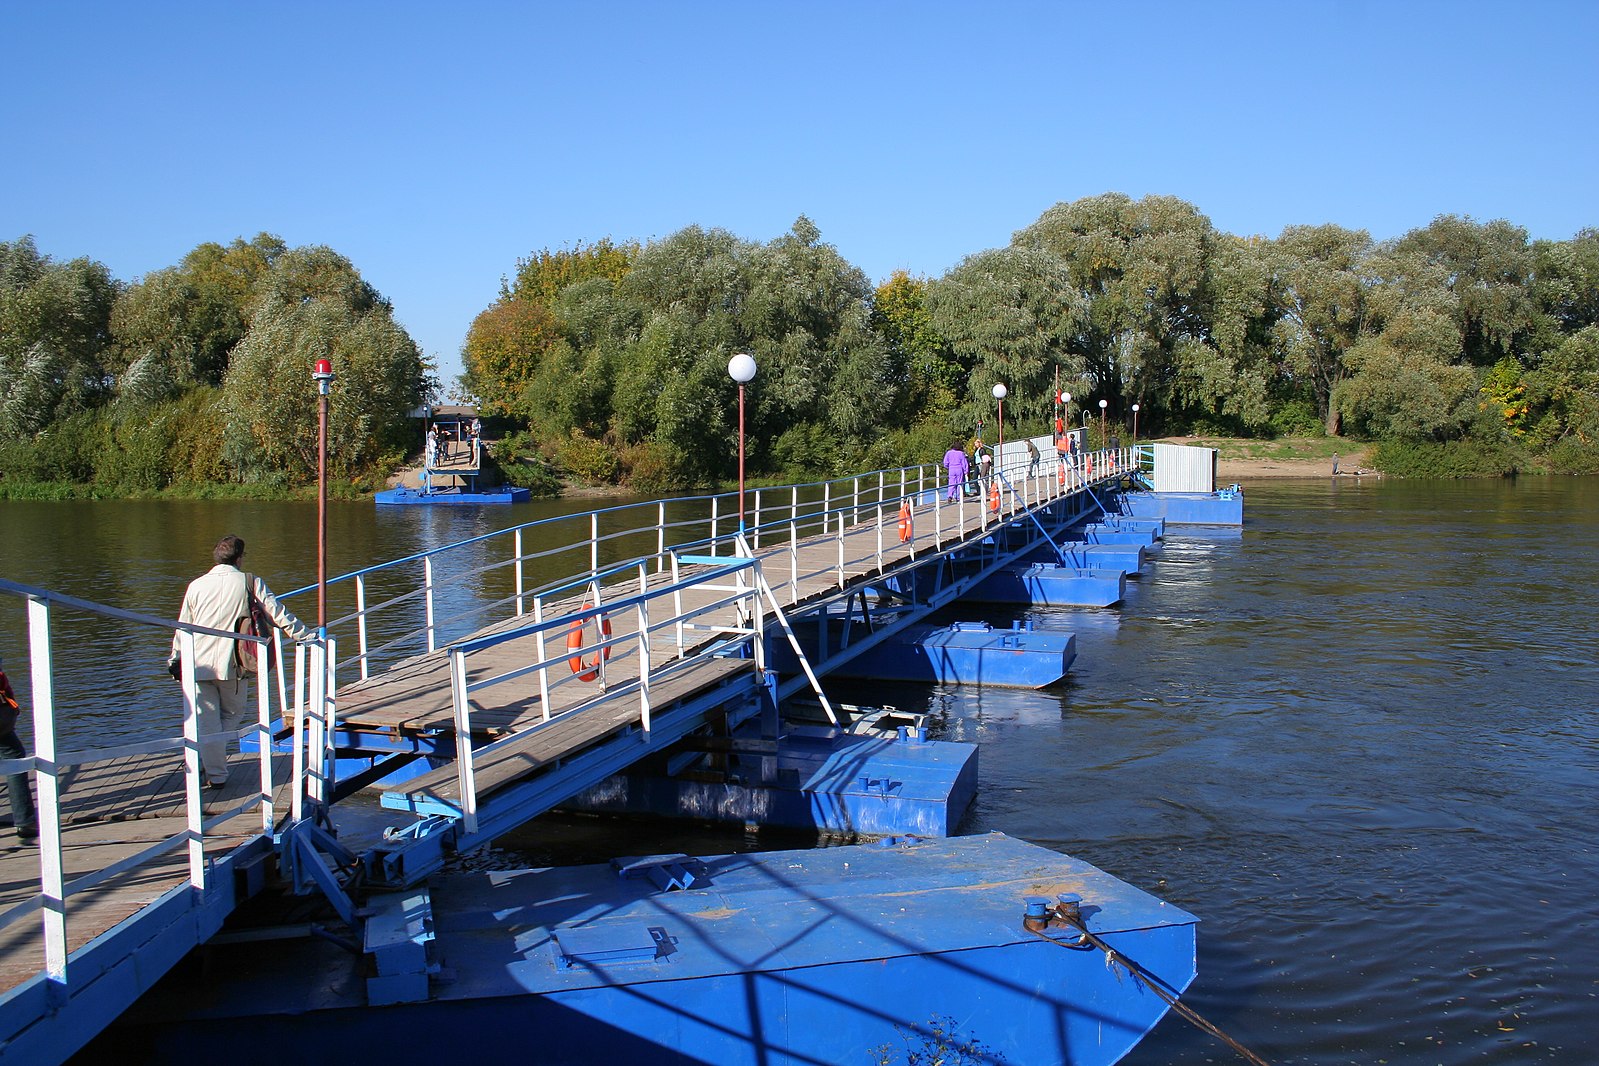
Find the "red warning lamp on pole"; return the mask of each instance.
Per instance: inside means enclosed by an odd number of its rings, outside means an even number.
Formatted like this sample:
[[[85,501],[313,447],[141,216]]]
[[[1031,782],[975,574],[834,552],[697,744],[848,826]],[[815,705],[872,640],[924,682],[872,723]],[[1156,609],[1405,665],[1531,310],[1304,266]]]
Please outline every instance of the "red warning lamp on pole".
[[[323,358],[315,361],[312,377],[317,382],[319,393],[318,492],[318,590],[317,603],[319,636],[325,639],[327,619],[326,598],[327,571],[326,565],[327,521],[327,443],[330,386],[334,376],[330,359]]]

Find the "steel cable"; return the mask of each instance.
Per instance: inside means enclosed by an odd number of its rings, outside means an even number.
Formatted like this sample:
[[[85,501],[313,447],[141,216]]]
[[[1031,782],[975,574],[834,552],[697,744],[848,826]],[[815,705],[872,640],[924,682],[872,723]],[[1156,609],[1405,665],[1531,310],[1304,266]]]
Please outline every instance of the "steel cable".
[[[1179,1000],[1178,994],[1156,975],[1135,961],[1122,954],[1086,928],[1081,922],[1061,917],[1057,914],[1056,920],[1070,925],[1080,932],[1080,943],[1072,944],[1050,936],[1038,929],[1031,929],[1035,936],[1054,945],[1076,950],[1089,945],[1102,951],[1110,964],[1123,966],[1135,979],[1140,981],[1166,1003],[1170,1009],[1202,1031],[1225,1043],[1253,1066],[1269,1066],[1268,1062],[1256,1054]]]

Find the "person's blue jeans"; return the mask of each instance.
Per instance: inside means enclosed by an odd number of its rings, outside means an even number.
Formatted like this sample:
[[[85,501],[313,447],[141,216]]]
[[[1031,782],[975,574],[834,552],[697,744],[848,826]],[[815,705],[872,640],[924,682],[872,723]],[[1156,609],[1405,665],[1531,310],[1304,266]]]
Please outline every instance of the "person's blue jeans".
[[[7,775],[6,781],[12,813],[13,823],[21,837],[34,837],[38,835],[37,817],[27,772]],[[0,734],[0,760],[20,759],[26,757],[26,751],[16,731],[12,729]]]

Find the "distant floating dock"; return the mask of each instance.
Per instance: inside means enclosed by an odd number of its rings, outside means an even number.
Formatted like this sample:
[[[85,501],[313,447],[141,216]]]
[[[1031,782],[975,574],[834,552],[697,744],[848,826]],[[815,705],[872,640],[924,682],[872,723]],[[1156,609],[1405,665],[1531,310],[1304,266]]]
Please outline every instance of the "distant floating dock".
[[[410,489],[403,486],[377,493],[374,501],[379,505],[410,505],[415,506],[446,505],[495,505],[525,502],[531,498],[531,491],[525,488],[507,487],[494,490],[478,491],[457,487],[422,490]]]
[[[532,497],[529,489],[506,485],[481,490],[477,484],[481,468],[481,442],[472,440],[446,446],[442,454],[431,455],[422,469],[420,486],[414,488],[402,485],[375,494],[375,504],[380,505],[429,506],[446,505],[499,505],[525,502]]]

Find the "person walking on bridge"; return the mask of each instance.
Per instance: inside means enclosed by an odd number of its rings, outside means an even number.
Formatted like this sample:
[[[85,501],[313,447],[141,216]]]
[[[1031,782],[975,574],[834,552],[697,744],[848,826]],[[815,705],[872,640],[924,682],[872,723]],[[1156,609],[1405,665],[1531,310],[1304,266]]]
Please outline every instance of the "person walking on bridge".
[[[178,620],[212,629],[236,631],[239,620],[249,615],[251,598],[261,605],[273,624],[296,641],[311,641],[315,633],[282,606],[262,579],[239,569],[245,550],[245,542],[234,534],[223,537],[213,549],[214,567],[188,584]],[[230,736],[236,735],[248,709],[248,687],[234,656],[235,639],[198,634],[194,636],[195,671],[201,736],[200,749],[206,788],[221,788],[228,778],[227,749]],[[180,677],[180,636],[175,631],[168,667],[175,678]]]
[[[947,472],[947,490],[946,499],[950,501],[959,500],[969,469],[969,465],[966,453],[957,439],[948,450],[942,460]]]

